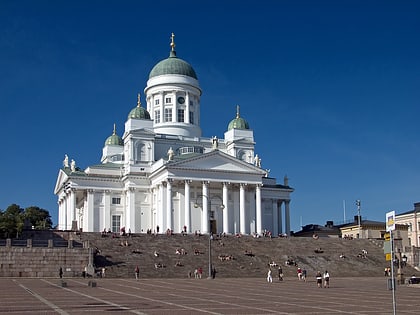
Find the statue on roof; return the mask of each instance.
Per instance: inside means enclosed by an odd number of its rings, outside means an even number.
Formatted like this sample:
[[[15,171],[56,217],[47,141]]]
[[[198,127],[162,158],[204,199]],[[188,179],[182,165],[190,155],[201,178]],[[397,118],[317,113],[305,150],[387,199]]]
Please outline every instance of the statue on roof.
[[[168,159],[169,161],[173,160],[174,155],[174,151],[173,151],[172,147],[170,147],[167,153],[168,155]]]
[[[74,159],[71,160],[71,165],[70,165],[72,173],[73,172],[77,171],[76,170],[76,163]]]
[[[217,136],[213,136],[215,137],[212,137],[212,149],[214,150],[218,149],[218,144],[219,140],[218,140]]]
[[[254,162],[255,166],[260,167],[261,167],[261,158],[259,158],[258,154],[256,154],[254,160]]]
[[[65,157],[63,161],[63,166],[66,168],[70,167],[69,166],[69,159],[67,154],[65,154]]]

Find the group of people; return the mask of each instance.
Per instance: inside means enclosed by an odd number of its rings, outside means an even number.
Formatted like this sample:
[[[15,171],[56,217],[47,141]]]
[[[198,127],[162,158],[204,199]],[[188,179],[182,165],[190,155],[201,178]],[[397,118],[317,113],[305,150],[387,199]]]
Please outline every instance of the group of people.
[[[324,281],[324,288],[329,288],[330,275],[329,274],[327,270],[326,270],[323,275],[322,275],[320,271],[317,272],[316,277],[317,286],[318,288],[322,288],[322,284]]]
[[[315,278],[316,278],[317,287],[320,288],[324,287],[325,288],[329,288],[330,280],[330,275],[328,271],[326,270],[322,275],[320,271],[317,271]],[[307,277],[307,273],[306,269],[303,269],[299,267],[297,270],[297,275],[299,280],[306,282]],[[267,278],[266,278],[268,283],[272,283],[273,281],[272,270],[271,266],[268,270],[267,274]],[[278,269],[278,277],[279,281],[283,281],[283,271],[281,266],[279,266]]]

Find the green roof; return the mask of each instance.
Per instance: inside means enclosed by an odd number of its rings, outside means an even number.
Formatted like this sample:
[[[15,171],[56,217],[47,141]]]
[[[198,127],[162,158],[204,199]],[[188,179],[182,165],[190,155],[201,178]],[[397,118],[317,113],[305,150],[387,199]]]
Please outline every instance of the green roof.
[[[248,122],[239,115],[239,106],[237,106],[237,113],[235,118],[230,122],[228,126],[228,130],[235,129],[250,129],[249,126]]]
[[[163,60],[154,66],[149,75],[149,79],[156,76],[172,74],[189,76],[193,78],[198,79],[196,74],[194,70],[190,64],[183,60],[177,57],[175,51],[171,51],[169,58]]]
[[[117,135],[116,132],[116,128],[114,123],[114,127],[113,134],[106,139],[105,144],[106,145],[114,145],[123,146],[124,144],[122,138]]]

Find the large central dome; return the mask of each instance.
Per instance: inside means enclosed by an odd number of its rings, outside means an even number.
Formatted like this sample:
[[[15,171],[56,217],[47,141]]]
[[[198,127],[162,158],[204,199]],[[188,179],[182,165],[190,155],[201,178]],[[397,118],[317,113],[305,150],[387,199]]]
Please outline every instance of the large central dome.
[[[162,75],[172,75],[170,74],[179,75],[183,75],[191,77],[195,79],[198,79],[196,74],[194,70],[190,64],[176,56],[174,37],[174,35],[172,32],[171,41],[171,50],[169,58],[163,60],[154,66],[149,75],[149,79],[155,77]]]
[[[190,64],[183,60],[177,57],[175,51],[171,51],[169,58],[163,60],[154,66],[149,75],[149,79],[156,76],[172,74],[179,75],[183,75],[191,77],[198,79],[196,74],[194,70]]]

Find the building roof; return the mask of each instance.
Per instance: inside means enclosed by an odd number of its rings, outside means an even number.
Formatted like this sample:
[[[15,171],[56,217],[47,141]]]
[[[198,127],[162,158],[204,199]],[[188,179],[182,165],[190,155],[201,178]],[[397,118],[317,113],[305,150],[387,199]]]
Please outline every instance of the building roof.
[[[239,106],[237,106],[237,110],[236,117],[232,120],[230,122],[228,126],[228,130],[235,129],[250,129],[248,123],[244,118],[240,117],[239,108]]]
[[[196,73],[190,64],[176,56],[175,46],[174,39],[174,35],[172,32],[171,41],[171,49],[170,53],[169,58],[163,60],[156,64],[151,71],[149,75],[149,79],[156,76],[172,74],[179,75],[183,75],[191,77],[198,80]]]
[[[140,94],[138,94],[138,100],[137,105],[136,107],[132,109],[128,115],[128,119],[146,119],[150,120],[150,115],[148,111],[145,108],[141,107],[140,96]]]

